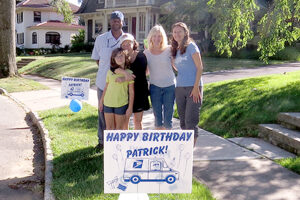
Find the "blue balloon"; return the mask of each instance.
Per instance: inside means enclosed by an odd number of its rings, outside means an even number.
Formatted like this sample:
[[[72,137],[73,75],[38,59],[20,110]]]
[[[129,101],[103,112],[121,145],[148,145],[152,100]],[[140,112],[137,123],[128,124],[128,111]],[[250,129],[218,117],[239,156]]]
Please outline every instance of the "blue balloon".
[[[73,112],[79,112],[82,108],[82,103],[78,100],[76,99],[72,99],[74,100],[71,100],[69,107]]]

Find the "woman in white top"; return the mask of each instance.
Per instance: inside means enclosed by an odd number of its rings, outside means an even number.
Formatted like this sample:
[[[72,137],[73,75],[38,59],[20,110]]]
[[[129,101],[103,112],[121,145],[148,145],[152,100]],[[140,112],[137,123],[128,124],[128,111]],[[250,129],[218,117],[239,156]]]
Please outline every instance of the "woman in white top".
[[[147,58],[148,68],[150,75],[150,94],[153,111],[155,118],[155,128],[159,130],[168,129],[172,129],[172,118],[174,109],[175,93],[175,76],[172,69],[171,54],[170,46],[168,46],[167,36],[162,26],[156,24],[150,31],[147,38],[148,48],[144,52]]]

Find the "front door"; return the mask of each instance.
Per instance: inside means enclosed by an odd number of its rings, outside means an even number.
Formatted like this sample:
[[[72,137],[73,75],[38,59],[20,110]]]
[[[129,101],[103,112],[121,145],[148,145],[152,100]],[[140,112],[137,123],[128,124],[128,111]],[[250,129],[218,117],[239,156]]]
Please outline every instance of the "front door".
[[[132,31],[132,35],[136,38],[136,17],[132,17],[132,26],[131,26],[132,28],[131,33]]]

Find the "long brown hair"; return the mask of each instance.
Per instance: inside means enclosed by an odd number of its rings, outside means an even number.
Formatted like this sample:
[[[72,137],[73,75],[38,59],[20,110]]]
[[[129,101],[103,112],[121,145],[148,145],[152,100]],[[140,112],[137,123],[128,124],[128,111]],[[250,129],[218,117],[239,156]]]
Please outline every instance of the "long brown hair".
[[[124,53],[125,57],[125,69],[128,69],[130,66],[130,59],[128,55],[127,53],[126,55],[126,51],[121,48],[116,48],[118,49],[113,50],[111,56],[111,68],[116,69],[120,67],[117,63],[116,64],[115,58],[120,52],[123,53]]]
[[[185,34],[184,38],[181,43],[182,44],[178,44],[178,43],[172,36],[170,41],[171,45],[171,53],[173,58],[175,58],[177,54],[177,50],[179,49],[181,55],[185,53],[186,51],[187,46],[192,42],[193,42],[193,40],[190,36],[190,32],[186,24],[182,22],[178,22],[172,25],[172,32],[175,27],[179,27],[183,28]]]

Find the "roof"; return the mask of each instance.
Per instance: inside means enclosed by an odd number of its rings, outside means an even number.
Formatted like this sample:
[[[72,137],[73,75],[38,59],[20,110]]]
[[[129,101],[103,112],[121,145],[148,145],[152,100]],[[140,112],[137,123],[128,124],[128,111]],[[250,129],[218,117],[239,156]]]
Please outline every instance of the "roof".
[[[104,3],[98,4],[96,0],[83,0],[83,1],[80,7],[76,13],[75,14],[91,13],[96,12],[96,10],[100,9],[104,9],[105,7]],[[154,5],[160,7],[161,5],[170,1],[173,1],[171,0],[156,0]],[[126,8],[128,7],[124,7],[122,8]]]
[[[54,7],[50,4],[51,0],[23,0],[23,1],[17,4],[17,8],[23,8],[21,7],[30,8],[52,8]],[[79,7],[71,3],[69,3],[70,7],[73,12],[76,12],[79,8]]]
[[[28,28],[33,29],[60,29],[73,30],[84,29],[84,26],[79,25],[75,24],[70,24],[66,23],[56,20],[52,20],[50,21],[44,22],[37,24],[38,25],[28,27]]]

